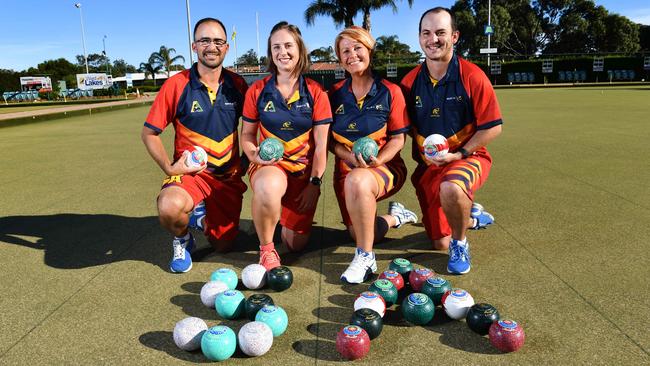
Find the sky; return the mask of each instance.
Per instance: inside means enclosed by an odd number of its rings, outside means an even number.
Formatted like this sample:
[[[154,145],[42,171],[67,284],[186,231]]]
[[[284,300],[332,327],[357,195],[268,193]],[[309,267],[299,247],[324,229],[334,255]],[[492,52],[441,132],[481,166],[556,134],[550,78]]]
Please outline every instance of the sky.
[[[83,18],[85,41],[87,53],[100,53],[105,49],[110,60],[121,59],[137,67],[162,45],[176,50],[177,54],[185,56],[185,67],[190,66],[186,10],[186,0],[0,0],[3,6],[0,15],[0,68],[21,71],[50,59],[65,58],[74,63],[76,55],[84,54],[80,19]],[[191,28],[202,17],[216,17],[226,25],[229,39],[235,26],[237,34],[235,46],[233,40],[224,64],[232,65],[235,59],[250,49],[258,50],[256,23],[256,12],[259,17],[259,54],[265,55],[268,33],[275,23],[285,20],[299,27],[310,50],[324,46],[331,46],[340,28],[336,28],[329,17],[317,17],[313,26],[307,26],[304,20],[304,11],[313,0],[190,0]],[[407,1],[397,0],[399,10],[395,15],[389,7],[372,13],[372,32],[375,37],[383,35],[397,35],[401,42],[409,44],[412,50],[420,50],[417,42],[418,22],[423,11],[435,6],[452,6],[453,0],[428,1],[414,0],[412,8],[408,7]],[[638,23],[650,25],[650,0],[597,0],[595,4],[604,6],[609,12],[623,15]],[[356,17],[355,24],[361,25],[362,17]],[[81,3],[81,9],[75,7],[75,3]]]

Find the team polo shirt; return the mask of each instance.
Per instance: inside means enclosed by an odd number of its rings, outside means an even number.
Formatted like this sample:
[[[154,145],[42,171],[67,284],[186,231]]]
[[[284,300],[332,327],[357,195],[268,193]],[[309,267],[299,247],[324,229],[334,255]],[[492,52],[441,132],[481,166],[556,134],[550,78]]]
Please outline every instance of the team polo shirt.
[[[333,139],[351,149],[355,141],[363,137],[369,137],[376,141],[380,149],[387,141],[389,136],[408,132],[410,127],[409,119],[404,98],[399,86],[377,76],[367,95],[358,102],[351,88],[351,79],[348,78],[336,84],[331,88],[329,93],[333,114],[334,122],[331,129]]]
[[[314,142],[312,128],[317,125],[332,123],[330,104],[326,94],[318,83],[301,75],[298,80],[299,87],[298,95],[294,94],[287,102],[276,86],[276,79],[274,75],[270,75],[261,80],[256,81],[250,88],[246,94],[242,119],[249,123],[259,123],[259,143],[267,138],[274,137],[281,141],[284,147],[284,153],[283,158],[278,164],[288,172],[297,174],[302,173],[310,163],[313,155]]]
[[[247,85],[242,77],[225,69],[221,73],[220,85],[217,91],[209,91],[207,86],[200,81],[196,63],[191,69],[183,71],[171,77],[164,83],[153,104],[144,125],[160,134],[171,123],[175,129],[175,141],[174,160],[179,159],[184,150],[191,150],[194,145],[204,148],[208,155],[207,172],[217,176],[226,176],[241,172],[238,136],[238,125],[242,112]]]
[[[484,72],[477,66],[454,54],[450,62],[445,76],[435,83],[431,80],[425,63],[419,65],[408,73],[401,82],[413,127],[413,158],[419,163],[431,164],[424,157],[422,145],[426,137],[432,134],[441,134],[448,139],[451,151],[455,151],[464,145],[474,134],[478,130],[488,129],[503,123],[500,110],[494,90]]]

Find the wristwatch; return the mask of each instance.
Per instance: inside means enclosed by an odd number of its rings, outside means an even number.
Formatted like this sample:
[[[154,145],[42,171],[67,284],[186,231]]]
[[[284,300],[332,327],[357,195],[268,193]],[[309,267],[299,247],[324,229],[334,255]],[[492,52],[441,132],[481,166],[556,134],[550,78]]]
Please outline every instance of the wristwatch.
[[[309,180],[310,183],[316,186],[321,186],[322,182],[321,178],[316,176],[311,176]]]
[[[458,153],[459,152],[461,153],[463,158],[467,158],[473,154],[471,153],[462,147],[458,149]]]

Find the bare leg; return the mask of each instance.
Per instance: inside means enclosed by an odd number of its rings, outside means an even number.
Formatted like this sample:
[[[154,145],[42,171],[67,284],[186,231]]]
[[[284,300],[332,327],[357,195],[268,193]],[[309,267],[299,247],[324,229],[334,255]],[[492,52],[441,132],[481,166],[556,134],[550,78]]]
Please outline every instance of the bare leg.
[[[471,223],[470,213],[472,202],[462,189],[456,184],[449,182],[443,182],[440,186],[440,195],[441,205],[449,223],[452,231],[452,238],[455,240],[464,240],[466,237],[466,232]]]
[[[287,180],[285,175],[279,168],[271,166],[266,166],[259,169],[254,175],[251,184],[253,192],[252,211],[253,220],[261,246],[272,242],[275,228],[280,218],[281,212],[281,200],[285,193],[287,188]]]
[[[158,197],[157,204],[159,215],[159,220],[162,226],[173,235],[177,237],[182,237],[187,233],[188,229],[189,215],[193,209],[194,203],[189,193],[182,188],[177,186],[171,186],[163,189]]]
[[[346,206],[352,222],[357,247],[367,252],[371,252],[373,247],[375,227],[376,203],[376,198],[378,191],[377,183],[371,172],[365,169],[353,169],[346,177],[344,186]]]

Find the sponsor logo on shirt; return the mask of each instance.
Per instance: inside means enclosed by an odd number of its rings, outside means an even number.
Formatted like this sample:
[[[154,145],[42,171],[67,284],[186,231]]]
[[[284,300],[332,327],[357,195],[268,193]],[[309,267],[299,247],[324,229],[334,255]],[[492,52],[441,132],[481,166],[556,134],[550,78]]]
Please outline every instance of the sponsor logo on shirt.
[[[264,112],[276,112],[274,105],[272,101],[268,101],[265,106],[264,108]]]
[[[292,123],[291,121],[284,121],[282,125],[281,130],[293,130]]]
[[[335,114],[342,114],[346,113],[344,111],[344,105],[342,104],[335,110]]]
[[[366,110],[373,110],[382,111],[384,110],[384,106],[380,104],[376,104],[378,105],[370,106],[366,107]]]
[[[355,122],[351,122],[348,126],[347,130],[345,131],[358,131],[357,127],[357,123]]]
[[[422,107],[422,103],[421,98],[420,96],[416,96],[415,99],[415,107],[421,108]]]
[[[440,108],[438,107],[434,107],[436,108],[433,108],[431,113],[431,117],[440,117]]]
[[[203,112],[203,110],[201,106],[198,101],[193,101],[191,109],[191,113]]]

